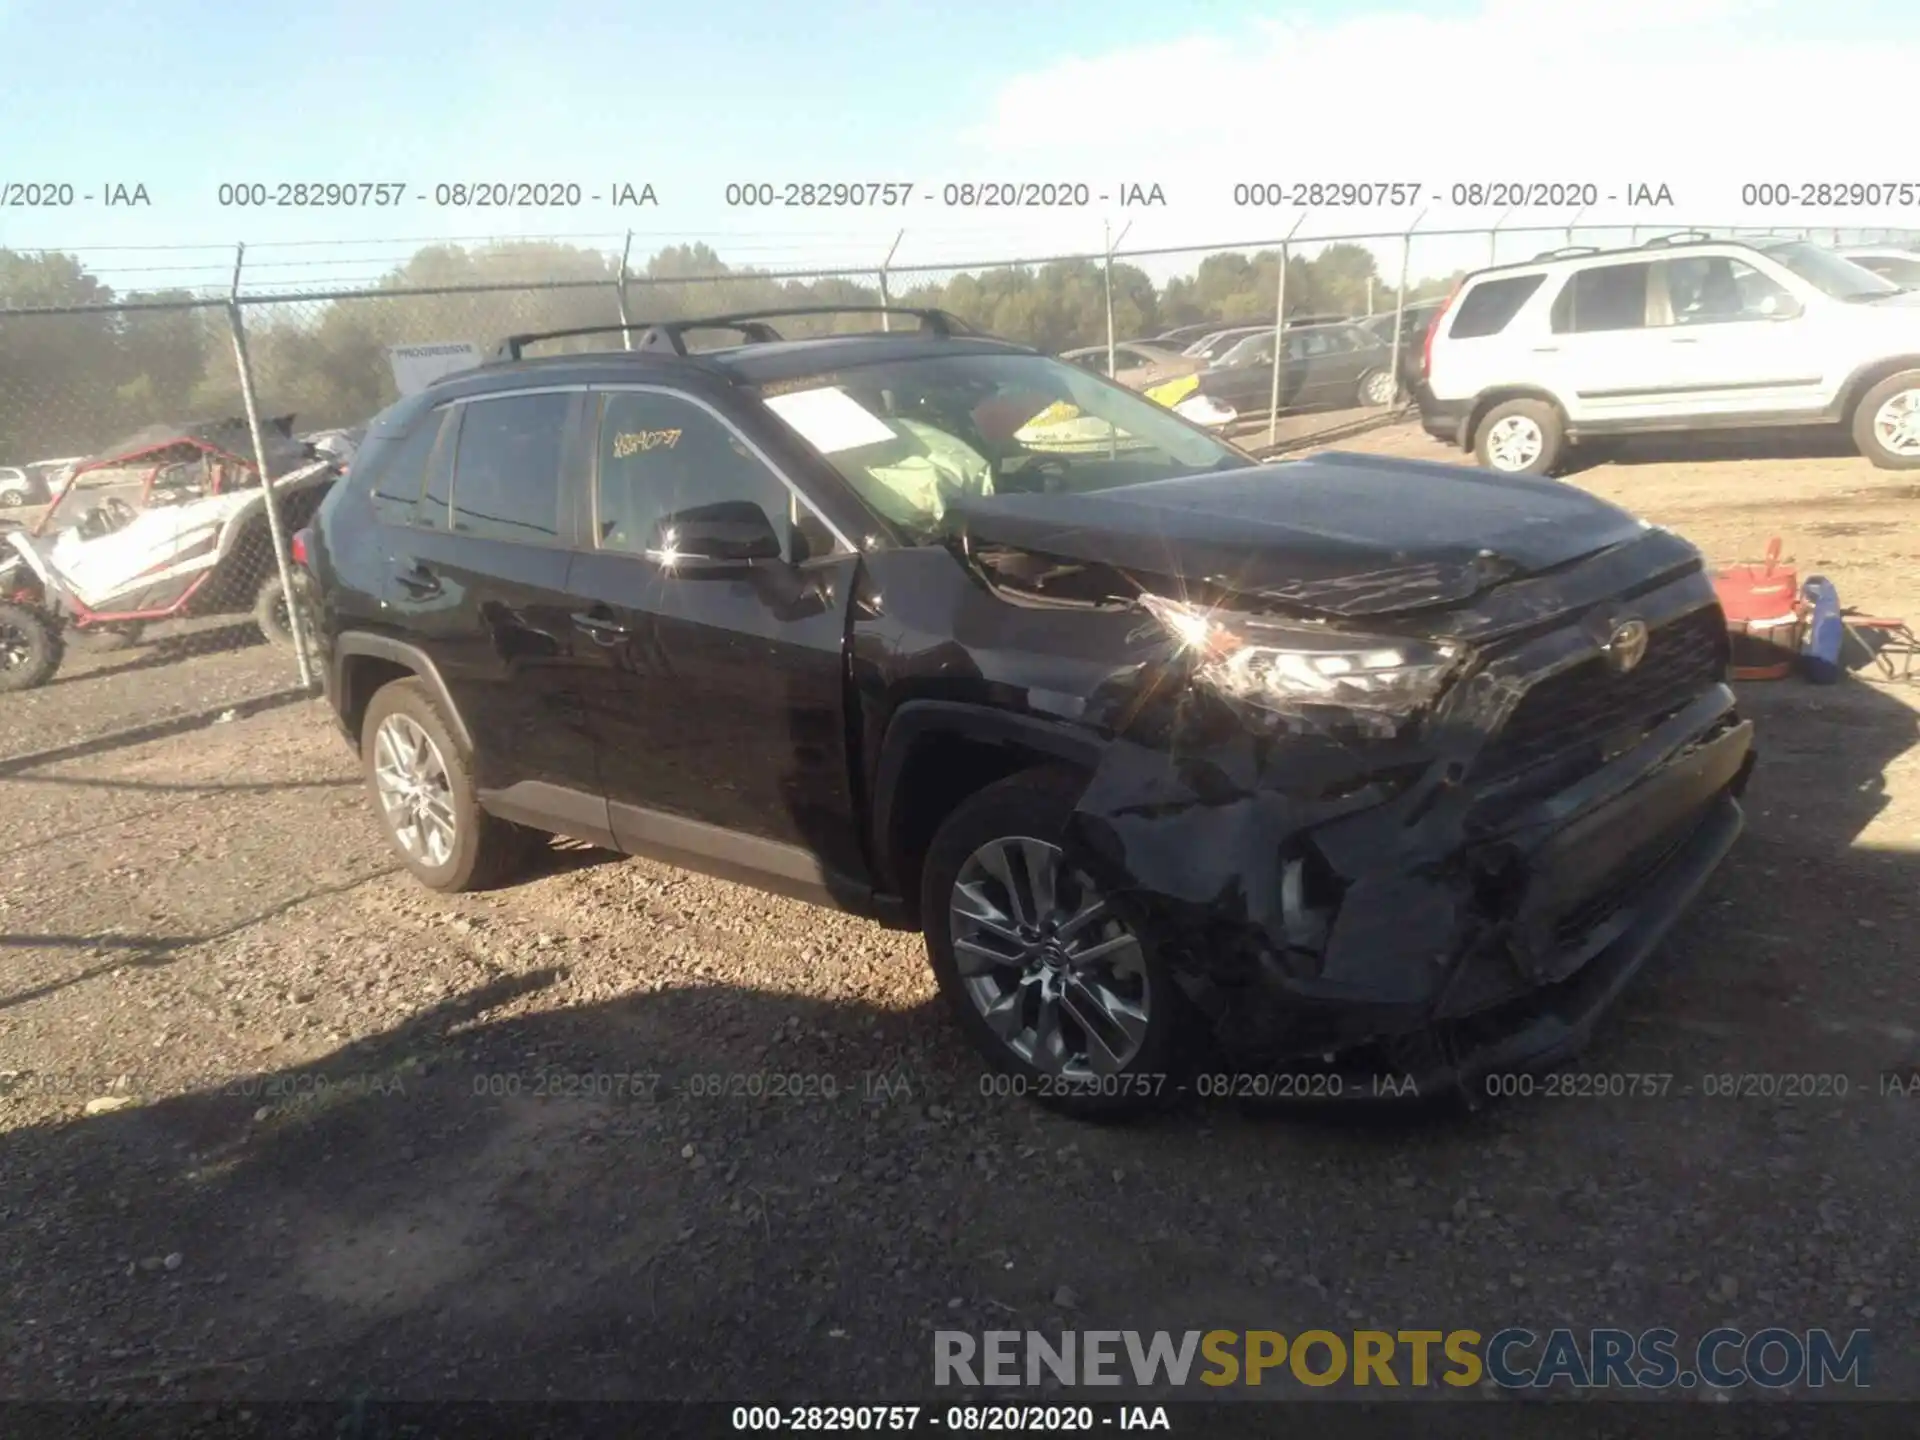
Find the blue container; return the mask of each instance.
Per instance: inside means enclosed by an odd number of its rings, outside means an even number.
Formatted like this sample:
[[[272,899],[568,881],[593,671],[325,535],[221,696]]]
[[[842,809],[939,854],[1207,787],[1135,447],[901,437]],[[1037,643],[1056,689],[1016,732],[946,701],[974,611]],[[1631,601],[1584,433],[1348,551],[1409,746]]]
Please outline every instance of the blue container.
[[[1810,612],[1802,656],[1802,668],[1806,678],[1815,683],[1828,684],[1837,682],[1845,672],[1840,659],[1845,638],[1845,624],[1836,587],[1823,576],[1814,575],[1805,580],[1801,595]]]

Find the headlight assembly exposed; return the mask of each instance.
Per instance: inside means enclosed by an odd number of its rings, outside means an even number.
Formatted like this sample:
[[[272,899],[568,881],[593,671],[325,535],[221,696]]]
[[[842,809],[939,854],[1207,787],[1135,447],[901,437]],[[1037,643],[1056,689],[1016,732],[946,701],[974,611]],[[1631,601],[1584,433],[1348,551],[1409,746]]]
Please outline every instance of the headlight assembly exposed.
[[[1194,662],[1194,679],[1223,695],[1285,716],[1304,717],[1330,710],[1344,711],[1369,730],[1388,734],[1435,699],[1462,659],[1459,646],[1393,637],[1370,637],[1237,613],[1221,612],[1162,596],[1143,594],[1139,601]]]

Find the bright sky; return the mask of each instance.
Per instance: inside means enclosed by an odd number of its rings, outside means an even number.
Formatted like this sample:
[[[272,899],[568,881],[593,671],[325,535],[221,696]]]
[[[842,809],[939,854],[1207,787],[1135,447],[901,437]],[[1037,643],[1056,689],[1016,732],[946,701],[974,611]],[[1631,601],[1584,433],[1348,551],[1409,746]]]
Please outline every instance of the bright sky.
[[[76,249],[117,287],[225,282],[234,240],[246,239],[254,279],[345,283],[373,276],[427,238],[568,234],[616,250],[630,227],[637,256],[674,240],[705,239],[731,262],[789,266],[880,261],[897,239],[901,266],[1095,250],[1126,225],[1122,250],[1382,231],[1542,224],[1920,226],[1920,165],[1910,165],[1920,44],[1908,0],[1310,0],[1296,5],[1203,0],[1053,0],[1026,5],[870,0],[718,0],[624,3],[354,0],[246,8],[230,0],[0,0],[0,186],[71,183],[77,202],[64,208],[0,207],[0,247]],[[728,182],[910,181],[915,198],[905,207],[827,210],[728,207]],[[223,209],[222,182],[401,182],[409,199],[387,209]],[[966,210],[940,202],[945,182],[1078,181],[1109,200],[1063,210]],[[548,210],[463,210],[434,204],[435,186],[466,181],[577,182],[583,204]],[[1409,194],[1365,207],[1236,206],[1235,183],[1400,182]],[[1854,209],[1743,206],[1743,184],[1907,184]],[[1593,182],[1598,204],[1456,205],[1453,186],[1489,182]],[[1488,242],[1424,239],[1415,249],[1415,275],[1486,262]],[[152,205],[124,210],[87,200],[114,184],[145,185]],[[618,182],[653,185],[659,206],[620,210],[604,199]],[[1671,209],[1628,208],[1633,185],[1670,186]],[[1166,207],[1121,208],[1127,184],[1162,187]],[[1557,241],[1513,236],[1511,259]],[[136,246],[225,247],[141,252]]]

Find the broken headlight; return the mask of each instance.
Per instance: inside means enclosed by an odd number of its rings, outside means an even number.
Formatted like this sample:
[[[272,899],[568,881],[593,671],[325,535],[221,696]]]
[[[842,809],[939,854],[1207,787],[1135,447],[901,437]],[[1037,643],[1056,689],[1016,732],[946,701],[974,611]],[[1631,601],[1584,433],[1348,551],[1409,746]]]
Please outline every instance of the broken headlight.
[[[1345,711],[1371,731],[1388,734],[1435,699],[1456,667],[1462,651],[1455,645],[1393,637],[1369,637],[1236,613],[1224,613],[1161,596],[1143,593],[1139,601],[1194,661],[1194,678],[1219,693],[1286,716],[1306,716],[1321,710]]]

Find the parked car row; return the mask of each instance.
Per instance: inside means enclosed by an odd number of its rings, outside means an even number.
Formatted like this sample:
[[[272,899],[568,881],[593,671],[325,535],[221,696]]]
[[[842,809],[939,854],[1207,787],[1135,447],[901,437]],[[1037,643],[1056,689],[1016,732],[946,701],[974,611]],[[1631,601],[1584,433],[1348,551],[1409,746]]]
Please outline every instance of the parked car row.
[[[774,312],[653,324],[634,349],[531,357],[544,335],[510,338],[492,363],[437,380],[376,417],[350,470],[294,544],[326,694],[398,859],[426,887],[453,892],[502,883],[553,833],[657,858],[919,930],[954,1020],[1018,1092],[1084,1113],[1137,1109],[1174,1096],[1183,1064],[1202,1057],[1322,1076],[1299,1093],[1365,1099],[1382,1073],[1426,1099],[1569,1054],[1620,993],[1738,834],[1752,735],[1724,683],[1727,631],[1697,551],[1574,487],[1384,457],[1335,454],[1270,465],[1088,367],[975,333],[943,311],[916,310],[921,328],[783,341]],[[724,328],[741,343],[690,355],[686,332]],[[1314,325],[1290,334],[1345,342],[1358,328]]]
[[[1145,392],[1199,423],[1216,427],[1279,409],[1388,405],[1413,379],[1412,365],[1401,365],[1398,385],[1393,360],[1394,316],[1357,320],[1308,314],[1289,320],[1277,345],[1282,358],[1276,382],[1276,331],[1270,324],[1216,328],[1187,325],[1150,341],[1128,341],[1113,347],[1114,379],[1134,390]],[[1105,345],[1065,351],[1061,357],[1105,376],[1110,354]],[[1401,324],[1403,357],[1417,356],[1420,308],[1411,306]],[[1182,338],[1189,341],[1183,349],[1173,348]]]
[[[62,459],[37,461],[21,466],[0,466],[0,511],[48,503],[53,493],[78,461],[79,456]]]
[[[1835,252],[1804,240],[1733,240],[1688,233],[1625,249],[1571,248],[1468,275],[1428,328],[1416,395],[1427,432],[1476,455],[1482,466],[1512,474],[1550,474],[1584,442],[1619,436],[1817,426],[1843,429],[1872,463],[1887,469],[1920,469],[1920,256],[1890,251]]]

